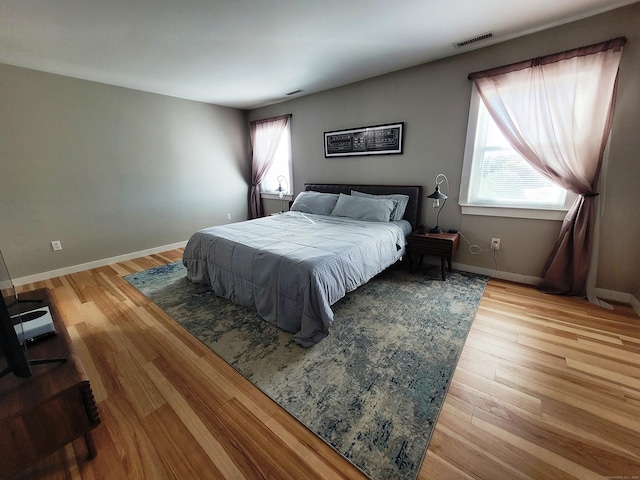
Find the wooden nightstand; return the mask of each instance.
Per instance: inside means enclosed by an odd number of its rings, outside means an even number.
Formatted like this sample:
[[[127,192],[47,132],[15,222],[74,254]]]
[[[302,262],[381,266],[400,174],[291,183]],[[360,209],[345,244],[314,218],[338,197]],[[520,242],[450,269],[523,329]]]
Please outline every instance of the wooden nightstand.
[[[428,233],[420,233],[414,232],[408,236],[407,252],[411,263],[411,272],[413,273],[418,264],[422,264],[424,255],[438,256],[441,258],[442,280],[446,281],[446,274],[445,261],[448,262],[449,271],[451,271],[451,259],[458,249],[460,236],[459,233],[444,233],[440,234]]]

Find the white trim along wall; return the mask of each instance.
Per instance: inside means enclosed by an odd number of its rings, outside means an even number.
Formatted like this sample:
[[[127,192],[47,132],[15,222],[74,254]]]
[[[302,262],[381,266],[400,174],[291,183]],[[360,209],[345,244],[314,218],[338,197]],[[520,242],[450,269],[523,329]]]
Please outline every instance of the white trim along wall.
[[[187,241],[170,244],[145,250],[68,267],[14,279],[13,280],[15,286],[20,286],[92,269],[151,255],[186,246]],[[457,270],[470,272],[510,281],[534,286],[540,283],[543,278],[523,275],[491,269],[462,264],[454,262],[451,266]],[[640,317],[640,301],[628,293],[596,288],[596,294],[599,298],[629,304],[633,307],[636,312]]]
[[[145,250],[99,260],[36,274],[13,279],[14,286],[21,286],[58,277],[105,266],[163,252],[174,249],[185,247],[188,242],[184,241],[176,243],[157,247]]]

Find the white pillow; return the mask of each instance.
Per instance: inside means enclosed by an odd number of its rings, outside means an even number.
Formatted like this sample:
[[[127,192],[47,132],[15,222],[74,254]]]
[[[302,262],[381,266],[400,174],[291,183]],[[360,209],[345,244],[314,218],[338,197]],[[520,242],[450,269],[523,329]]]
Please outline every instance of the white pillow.
[[[394,210],[391,215],[391,220],[402,220],[409,200],[409,196],[401,194],[375,195],[365,193],[357,191],[351,190],[351,195],[354,196],[370,198],[387,199],[391,199],[396,200],[397,204]]]
[[[386,222],[390,221],[390,216],[397,203],[396,200],[388,199],[376,199],[346,195],[341,193],[333,210],[330,215],[371,221]]]
[[[303,191],[298,194],[291,207],[290,210],[313,214],[324,215],[330,215],[338,199],[338,194],[334,194],[311,191]]]

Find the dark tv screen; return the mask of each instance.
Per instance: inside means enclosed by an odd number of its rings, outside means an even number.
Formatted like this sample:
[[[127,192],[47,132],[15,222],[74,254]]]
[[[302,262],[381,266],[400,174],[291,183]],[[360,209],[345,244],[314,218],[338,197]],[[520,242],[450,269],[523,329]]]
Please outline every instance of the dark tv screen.
[[[15,329],[12,316],[19,315],[19,308],[18,301],[14,286],[5,263],[1,251],[0,253],[0,287],[2,291],[2,300],[0,304],[0,378],[9,374],[13,374],[19,377],[26,378],[31,376],[31,368],[26,349],[26,344],[21,344],[18,339]]]

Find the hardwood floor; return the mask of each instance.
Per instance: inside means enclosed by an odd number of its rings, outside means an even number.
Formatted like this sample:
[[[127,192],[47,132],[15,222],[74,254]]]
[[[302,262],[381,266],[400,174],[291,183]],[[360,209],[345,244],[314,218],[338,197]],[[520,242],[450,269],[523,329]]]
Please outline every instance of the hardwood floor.
[[[99,456],[86,461],[86,447],[81,439],[14,478],[25,479],[262,479],[364,479],[362,474],[121,279],[122,275],[181,259],[181,249],[21,287],[21,291],[49,286],[91,381],[103,423],[93,432]],[[640,319],[630,307],[616,305],[613,311],[592,306],[584,300],[543,295],[533,288],[491,279],[479,307],[419,475],[419,479],[547,479],[640,478]]]

